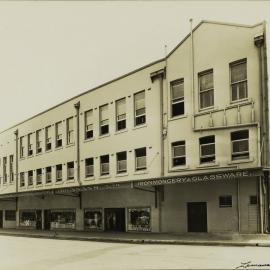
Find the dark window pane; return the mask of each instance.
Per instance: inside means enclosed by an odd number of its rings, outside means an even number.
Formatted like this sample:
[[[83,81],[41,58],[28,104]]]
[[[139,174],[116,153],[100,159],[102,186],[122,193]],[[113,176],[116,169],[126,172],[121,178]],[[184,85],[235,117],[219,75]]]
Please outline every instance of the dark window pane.
[[[183,115],[184,113],[184,102],[179,102],[181,103],[172,104],[172,117],[180,115]]]

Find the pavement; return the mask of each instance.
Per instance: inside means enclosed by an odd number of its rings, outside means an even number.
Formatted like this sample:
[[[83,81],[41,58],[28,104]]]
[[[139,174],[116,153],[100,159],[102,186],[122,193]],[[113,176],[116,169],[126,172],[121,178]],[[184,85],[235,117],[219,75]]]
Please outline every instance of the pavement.
[[[24,229],[0,229],[0,235],[13,236],[51,239],[74,240],[86,241],[107,242],[143,244],[163,244],[186,245],[229,246],[253,246],[270,247],[270,234],[249,234],[227,233],[186,233],[182,234],[170,233],[152,233],[130,232],[102,232],[80,231],[63,230],[51,231],[34,230]]]

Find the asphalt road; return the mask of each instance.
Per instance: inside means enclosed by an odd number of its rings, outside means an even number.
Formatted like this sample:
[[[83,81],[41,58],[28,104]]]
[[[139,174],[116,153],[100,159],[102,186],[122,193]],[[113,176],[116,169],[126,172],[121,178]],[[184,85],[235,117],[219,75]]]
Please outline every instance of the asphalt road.
[[[210,269],[234,269],[242,263],[250,262],[253,266],[244,269],[270,269],[270,247],[232,247],[210,246],[152,245],[144,244],[140,245],[132,244],[108,243],[81,241],[45,239],[20,237],[0,236],[0,270],[63,270],[106,269]],[[255,267],[254,264],[269,264],[269,266],[259,266]]]

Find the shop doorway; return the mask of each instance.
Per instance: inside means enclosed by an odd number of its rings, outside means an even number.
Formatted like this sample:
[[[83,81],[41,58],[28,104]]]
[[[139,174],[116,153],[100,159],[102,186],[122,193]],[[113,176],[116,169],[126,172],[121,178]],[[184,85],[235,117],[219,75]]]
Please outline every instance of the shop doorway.
[[[50,230],[51,228],[51,211],[49,210],[44,210],[44,230]]]
[[[3,212],[4,211],[0,210],[0,228],[3,228]]]
[[[110,231],[125,231],[125,208],[105,208],[105,230]]]
[[[187,207],[188,225],[188,232],[207,232],[207,203],[205,202],[189,202],[191,203],[187,203]]]
[[[36,210],[36,229],[38,230],[42,230],[42,211],[40,210]]]

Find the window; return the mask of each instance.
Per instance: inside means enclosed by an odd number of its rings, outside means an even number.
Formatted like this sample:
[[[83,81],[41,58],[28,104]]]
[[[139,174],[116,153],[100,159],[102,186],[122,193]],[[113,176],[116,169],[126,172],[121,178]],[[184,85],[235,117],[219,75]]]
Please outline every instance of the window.
[[[256,195],[253,195],[249,196],[249,204],[252,205],[257,205],[258,203],[258,197]]]
[[[31,170],[32,171],[28,171],[28,186],[32,186],[33,184],[33,171]]]
[[[231,100],[234,101],[240,100],[244,99],[248,97],[247,88],[247,65],[246,60],[241,60],[243,61],[239,61],[230,64],[231,85]]]
[[[56,182],[61,181],[62,181],[62,164],[58,164],[57,166],[56,164]]]
[[[37,169],[36,172],[36,183],[37,185],[41,185],[42,183],[42,169],[40,168],[41,169]]]
[[[94,159],[92,158],[89,158],[85,159],[85,175],[86,177],[90,177],[94,175]]]
[[[182,80],[178,80],[171,82],[171,116],[173,117],[177,116],[182,115],[185,113],[184,110],[184,79],[180,79]]]
[[[104,135],[109,133],[109,121],[108,108],[108,104],[104,105],[99,108],[100,118],[100,135]]]
[[[5,210],[5,220],[8,221],[16,221],[16,211],[14,210]]]
[[[85,209],[84,214],[84,225],[85,229],[99,230],[103,230],[102,223],[102,209]]]
[[[123,173],[127,171],[127,153],[128,152],[125,151],[117,153],[117,173]]]
[[[145,100],[145,91],[144,91],[134,94],[135,119],[135,126],[140,125],[146,123],[146,117]]]
[[[208,137],[203,137],[199,139],[200,145],[200,163],[216,162],[215,161],[215,136],[206,136]]]
[[[46,147],[46,151],[48,151],[52,149],[52,130],[51,126],[47,126],[45,129],[45,133]]]
[[[86,140],[89,139],[93,138],[93,110],[90,110],[85,112],[85,138]]]
[[[249,157],[249,131],[247,130],[241,130],[243,131],[239,131],[233,132],[231,134],[232,154],[232,160],[244,159],[248,159]]]
[[[184,165],[186,164],[186,154],[185,145],[185,141],[180,141],[172,143],[172,166],[174,167]]]
[[[52,181],[52,176],[51,171],[52,173],[52,168],[50,167],[46,167],[46,183],[51,183]]]
[[[41,153],[42,151],[42,143],[41,134],[41,130],[37,130],[36,133],[36,153]]]
[[[213,74],[213,70],[209,70],[199,74],[199,90],[200,98],[199,96],[200,105],[200,109],[208,108],[214,106],[214,93]]]
[[[123,99],[117,100],[116,103],[116,129],[117,131],[122,130],[126,128],[126,100],[124,97]]]
[[[33,154],[33,134],[29,133],[31,134],[28,134],[28,156],[32,156]]]
[[[74,132],[73,121],[73,117],[69,117],[71,118],[68,118],[66,124],[67,122],[67,144],[70,145],[68,144],[73,144],[74,142]]]
[[[3,157],[3,182],[4,184],[7,183],[7,157]]]
[[[23,187],[25,186],[25,173],[24,172],[20,172],[20,186]]]
[[[151,214],[150,207],[146,207],[148,208],[128,208],[128,223],[127,227],[128,231],[151,231]]]
[[[225,196],[220,196],[219,199],[219,206],[220,208],[227,207],[232,207],[232,197],[231,195],[227,195]]]
[[[104,155],[100,157],[100,171],[101,173],[99,174],[104,175],[108,175],[109,173],[109,155]]]
[[[9,170],[10,168],[10,182],[12,183],[14,180],[14,165],[13,167],[14,161],[14,156],[12,155],[11,154],[9,158],[10,164],[9,163],[10,167]]]
[[[67,179],[69,180],[74,179],[74,162],[68,162],[67,165]]]
[[[23,158],[25,153],[24,154],[25,144],[25,137],[20,137],[20,157]]]
[[[61,147],[62,147],[62,122],[57,122],[55,125],[56,142],[56,148]]]
[[[146,147],[143,148],[135,149],[135,169],[138,170],[142,170],[146,169]]]

